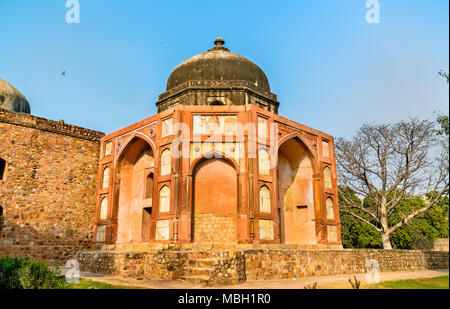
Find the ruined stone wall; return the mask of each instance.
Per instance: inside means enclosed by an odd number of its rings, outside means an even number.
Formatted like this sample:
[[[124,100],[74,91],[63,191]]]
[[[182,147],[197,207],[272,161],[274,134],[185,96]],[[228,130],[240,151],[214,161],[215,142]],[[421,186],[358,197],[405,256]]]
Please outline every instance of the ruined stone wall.
[[[245,266],[244,255],[239,252],[212,252],[190,251],[162,251],[143,252],[87,251],[78,253],[78,259],[80,263],[80,270],[111,275],[138,278],[146,278],[172,280],[179,279],[191,281],[194,283],[203,283],[207,285],[225,285],[245,281]]]
[[[368,271],[367,261],[372,260],[376,260],[379,264],[379,272],[411,271],[427,269],[443,269],[448,268],[449,262],[448,252],[417,251],[415,250],[381,250],[359,249],[346,249],[344,250],[313,250],[309,251],[303,250],[262,250],[246,251],[245,255],[246,265],[246,276],[248,280],[287,279],[309,276],[317,276],[336,275],[358,273],[364,273]]]
[[[3,208],[4,224],[0,239],[0,256],[9,255],[23,257],[64,260],[74,256],[79,250],[90,246],[94,221],[99,149],[99,140],[103,135],[102,133],[74,126],[29,115],[13,113],[0,110],[0,155],[7,163],[7,170],[4,179],[0,181],[0,204]]]
[[[449,267],[449,257],[448,252],[401,250],[380,250],[358,249],[332,250],[264,249],[256,249],[213,251],[198,251],[179,248],[175,250],[162,250],[131,252],[109,250],[87,251],[79,253],[78,257],[82,271],[86,271],[120,276],[159,279],[180,279],[193,283],[199,283],[211,286],[234,284],[248,280],[260,280],[287,279],[304,277],[364,273],[370,270],[371,265],[366,264],[368,260],[377,260],[380,272],[401,271],[410,271],[428,269],[445,269]]]
[[[440,239],[436,239],[434,243],[434,247],[433,250],[438,251],[449,251],[449,238],[438,238]]]

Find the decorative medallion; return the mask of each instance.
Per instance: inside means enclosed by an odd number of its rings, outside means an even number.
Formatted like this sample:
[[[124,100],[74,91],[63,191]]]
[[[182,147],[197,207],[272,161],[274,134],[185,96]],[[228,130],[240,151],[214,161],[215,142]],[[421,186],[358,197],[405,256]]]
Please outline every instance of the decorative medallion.
[[[123,144],[123,140],[122,137],[118,137],[120,138],[117,138],[116,145],[116,149],[119,150],[120,150]]]
[[[152,138],[154,138],[156,134],[156,126],[151,126],[149,129],[149,136]]]

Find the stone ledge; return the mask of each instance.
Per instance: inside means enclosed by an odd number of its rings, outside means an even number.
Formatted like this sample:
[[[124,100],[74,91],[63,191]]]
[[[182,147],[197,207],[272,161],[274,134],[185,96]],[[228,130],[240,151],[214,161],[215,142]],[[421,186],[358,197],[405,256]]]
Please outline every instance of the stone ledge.
[[[62,121],[56,121],[31,115],[27,114],[11,112],[0,108],[0,122],[32,128],[40,130],[69,136],[92,141],[99,142],[101,138],[105,135],[104,133],[80,127],[68,124]]]

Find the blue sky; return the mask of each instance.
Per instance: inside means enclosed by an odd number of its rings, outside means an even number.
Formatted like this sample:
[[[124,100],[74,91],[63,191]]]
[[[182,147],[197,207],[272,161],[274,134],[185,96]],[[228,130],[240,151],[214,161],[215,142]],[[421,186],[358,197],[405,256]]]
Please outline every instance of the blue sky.
[[[230,50],[249,58],[260,66],[269,78],[272,92],[278,95],[281,115],[335,136],[351,136],[363,123],[390,122],[417,116],[424,118],[435,118],[435,110],[448,113],[449,87],[438,74],[439,70],[449,71],[449,2],[445,0],[380,0],[380,24],[366,23],[366,0],[320,0],[298,1],[229,0],[225,1],[201,0],[154,1],[146,0],[80,0],[80,24],[66,24],[66,0],[0,0],[0,77],[11,83],[27,97],[31,104],[32,114],[110,133],[157,113],[155,105],[158,94],[164,92],[167,79],[174,68],[185,59],[211,48],[215,38],[221,34]]]

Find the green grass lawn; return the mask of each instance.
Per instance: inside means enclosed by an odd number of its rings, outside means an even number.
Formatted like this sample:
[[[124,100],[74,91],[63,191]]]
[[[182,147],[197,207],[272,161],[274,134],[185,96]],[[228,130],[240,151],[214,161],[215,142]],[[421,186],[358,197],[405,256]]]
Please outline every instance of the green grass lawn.
[[[79,283],[75,283],[69,284],[67,288],[70,289],[144,289],[144,287],[128,286],[118,285],[114,285],[101,282],[94,281],[90,279],[81,279]]]
[[[386,281],[374,284],[361,283],[360,289],[449,289],[449,276],[448,275],[432,278],[411,279],[403,280]],[[80,282],[68,285],[68,289],[145,289],[145,287],[134,286],[118,285],[94,281],[90,279],[81,279]],[[350,283],[346,282],[340,283],[318,286],[319,289],[352,289]]]
[[[433,278],[429,278],[411,279],[402,280],[384,281],[379,283],[373,284],[368,284],[364,282],[361,283],[360,289],[449,289],[449,276],[447,275]],[[319,289],[350,289],[352,288],[349,282],[344,282],[340,283],[326,285],[318,286]]]
[[[381,282],[376,285],[375,283],[373,288],[390,289],[449,289],[449,275],[445,276],[437,277],[433,278],[413,279],[390,281]]]

